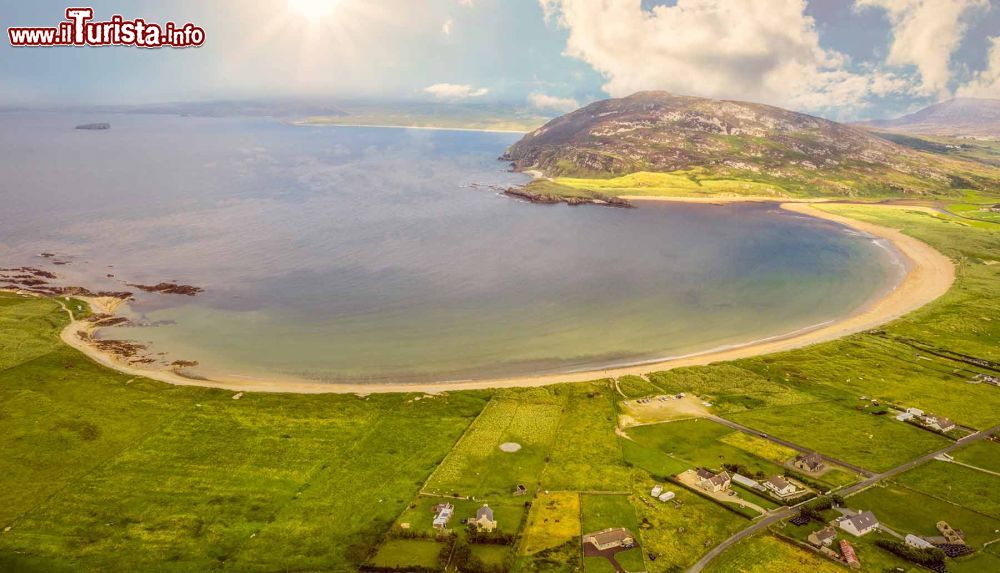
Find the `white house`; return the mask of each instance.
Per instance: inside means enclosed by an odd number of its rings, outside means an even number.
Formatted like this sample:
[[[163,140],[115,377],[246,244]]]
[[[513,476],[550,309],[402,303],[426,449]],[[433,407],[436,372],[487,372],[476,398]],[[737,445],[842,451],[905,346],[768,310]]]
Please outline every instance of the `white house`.
[[[664,502],[665,502],[669,501],[675,497],[675,493],[671,491],[667,491],[669,492],[665,492],[658,496],[659,501]]]
[[[454,511],[454,506],[450,503],[439,503],[434,507],[435,517],[433,521],[433,527],[436,529],[442,529],[446,528],[448,523],[453,515]]]
[[[878,528],[879,523],[874,513],[870,511],[863,511],[852,516],[841,518],[838,524],[841,529],[856,536],[862,536]]]
[[[795,486],[786,480],[781,476],[772,476],[763,482],[763,486],[779,497],[786,497],[794,494],[798,491]]]
[[[657,484],[652,489],[650,493],[651,497],[655,498],[659,497],[663,490],[663,487],[661,485]]]
[[[495,530],[497,526],[497,521],[495,520],[493,510],[486,504],[485,504],[477,510],[476,517],[469,521],[480,531],[491,532]]]
[[[920,409],[911,407],[906,409],[905,412],[911,415],[912,416],[924,416],[924,411]]]

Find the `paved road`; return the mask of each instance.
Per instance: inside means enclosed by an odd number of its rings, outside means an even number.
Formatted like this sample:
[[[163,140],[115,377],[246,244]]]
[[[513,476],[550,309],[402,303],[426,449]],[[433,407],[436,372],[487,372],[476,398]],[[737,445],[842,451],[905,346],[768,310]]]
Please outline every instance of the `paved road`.
[[[745,433],[763,438],[775,443],[803,453],[813,453],[814,451],[791,442],[771,436],[759,431],[717,416],[709,415],[708,418],[716,422],[731,428]],[[876,475],[872,472],[859,466],[821,454],[818,454],[827,462],[847,468],[861,475],[869,477]]]
[[[1000,424],[991,428],[967,436],[946,447],[918,458],[882,473],[873,475],[858,483],[838,491],[839,495],[846,497],[867,488],[880,481],[894,476],[932,460],[937,456],[954,450],[974,442],[983,440],[1000,431]],[[768,527],[772,524],[793,515],[796,506],[781,509],[728,538],[706,554],[688,570],[688,573],[700,573],[705,567],[709,563],[727,549],[743,539]],[[716,420],[736,429],[741,429],[738,424],[728,423],[724,419],[712,417]]]

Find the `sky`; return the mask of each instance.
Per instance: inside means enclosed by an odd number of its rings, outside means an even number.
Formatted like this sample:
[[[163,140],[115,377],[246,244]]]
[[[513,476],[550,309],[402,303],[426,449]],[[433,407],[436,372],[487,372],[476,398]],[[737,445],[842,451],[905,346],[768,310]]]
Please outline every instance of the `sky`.
[[[117,14],[150,22],[191,22],[205,29],[206,42],[198,48],[152,50],[129,47],[11,47],[6,38],[0,42],[0,105],[56,105],[131,104],[254,98],[343,98],[381,101],[503,102],[527,105],[554,114],[597,100],[655,89],[690,95],[761,102],[842,120],[897,116],[952,97],[1000,97],[1000,0],[175,0],[95,0],[69,4],[44,0],[0,0],[0,26],[49,26],[63,20],[66,6],[92,6],[99,21]]]

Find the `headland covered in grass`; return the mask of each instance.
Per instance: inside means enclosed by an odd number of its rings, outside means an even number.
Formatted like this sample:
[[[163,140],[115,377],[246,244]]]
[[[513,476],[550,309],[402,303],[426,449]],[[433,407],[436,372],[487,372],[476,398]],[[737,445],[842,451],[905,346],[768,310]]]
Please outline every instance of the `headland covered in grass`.
[[[368,566],[421,566],[440,571],[449,555],[459,554],[512,571],[571,571],[583,562],[579,541],[585,527],[632,526],[643,552],[622,557],[652,573],[683,570],[728,537],[754,523],[749,518],[670,481],[670,475],[695,465],[738,464],[767,473],[789,452],[725,430],[708,420],[637,429],[617,425],[626,399],[685,392],[716,415],[873,470],[939,449],[949,438],[887,416],[883,406],[921,408],[976,430],[997,424],[999,388],[975,380],[1000,365],[1000,230],[942,213],[833,204],[825,209],[914,236],[946,254],[956,265],[956,284],[941,298],[881,328],[787,352],[649,374],[543,387],[377,395],[258,393],[171,385],[101,367],[58,340],[70,317],[57,299],[0,294],[0,521],[0,570],[11,571],[357,570]],[[891,488],[874,490],[848,505],[872,510],[893,529],[934,535],[934,520],[945,518],[964,530],[976,553],[957,562],[954,570],[986,570],[996,562],[995,526],[990,475],[944,461],[901,474]],[[822,570],[830,563],[764,532],[722,554],[711,571],[781,571],[797,565]],[[492,506],[507,545],[472,543],[467,535],[433,537],[429,504],[452,500],[458,512],[452,527],[483,502]],[[906,565],[872,544],[857,544],[863,572]],[[992,467],[986,445],[955,451],[955,459],[971,465]],[[656,482],[677,495],[666,504],[648,496]],[[947,489],[949,474],[970,485],[968,492]],[[689,427],[696,427],[700,448],[685,448]],[[523,446],[514,453],[498,447],[512,441]],[[827,473],[816,481],[845,482]]]
[[[76,319],[61,332],[62,340],[104,365],[131,375],[144,376],[171,384],[213,387],[234,390],[272,392],[319,393],[333,392],[352,393],[426,391],[430,392],[524,386],[540,386],[561,382],[589,380],[601,376],[618,376],[640,374],[654,370],[707,364],[797,348],[874,328],[920,307],[944,294],[955,279],[952,261],[926,244],[891,228],[838,215],[835,210],[794,203],[783,203],[782,208],[801,215],[829,220],[890,243],[902,258],[906,273],[901,282],[882,296],[855,310],[845,317],[791,332],[685,355],[664,357],[633,364],[568,373],[475,380],[445,380],[423,384],[401,383],[326,383],[290,378],[253,378],[245,376],[214,376],[210,378],[189,378],[175,371],[126,363],[92,344],[92,336],[79,334],[93,332],[94,323]],[[98,312],[108,312],[104,301],[91,299]]]

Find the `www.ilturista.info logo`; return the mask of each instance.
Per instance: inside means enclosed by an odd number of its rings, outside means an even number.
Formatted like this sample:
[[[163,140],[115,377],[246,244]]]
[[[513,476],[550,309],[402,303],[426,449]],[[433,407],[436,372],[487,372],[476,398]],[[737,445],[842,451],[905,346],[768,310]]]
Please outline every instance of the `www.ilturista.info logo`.
[[[72,7],[65,10],[66,20],[52,27],[8,27],[9,43],[15,47],[52,46],[128,46],[148,48],[172,47],[177,48],[201,46],[205,40],[205,33],[203,29],[190,23],[179,25],[169,21],[164,24],[148,23],[142,19],[126,20],[120,15],[114,14],[109,21],[93,22],[93,9],[88,7]]]

